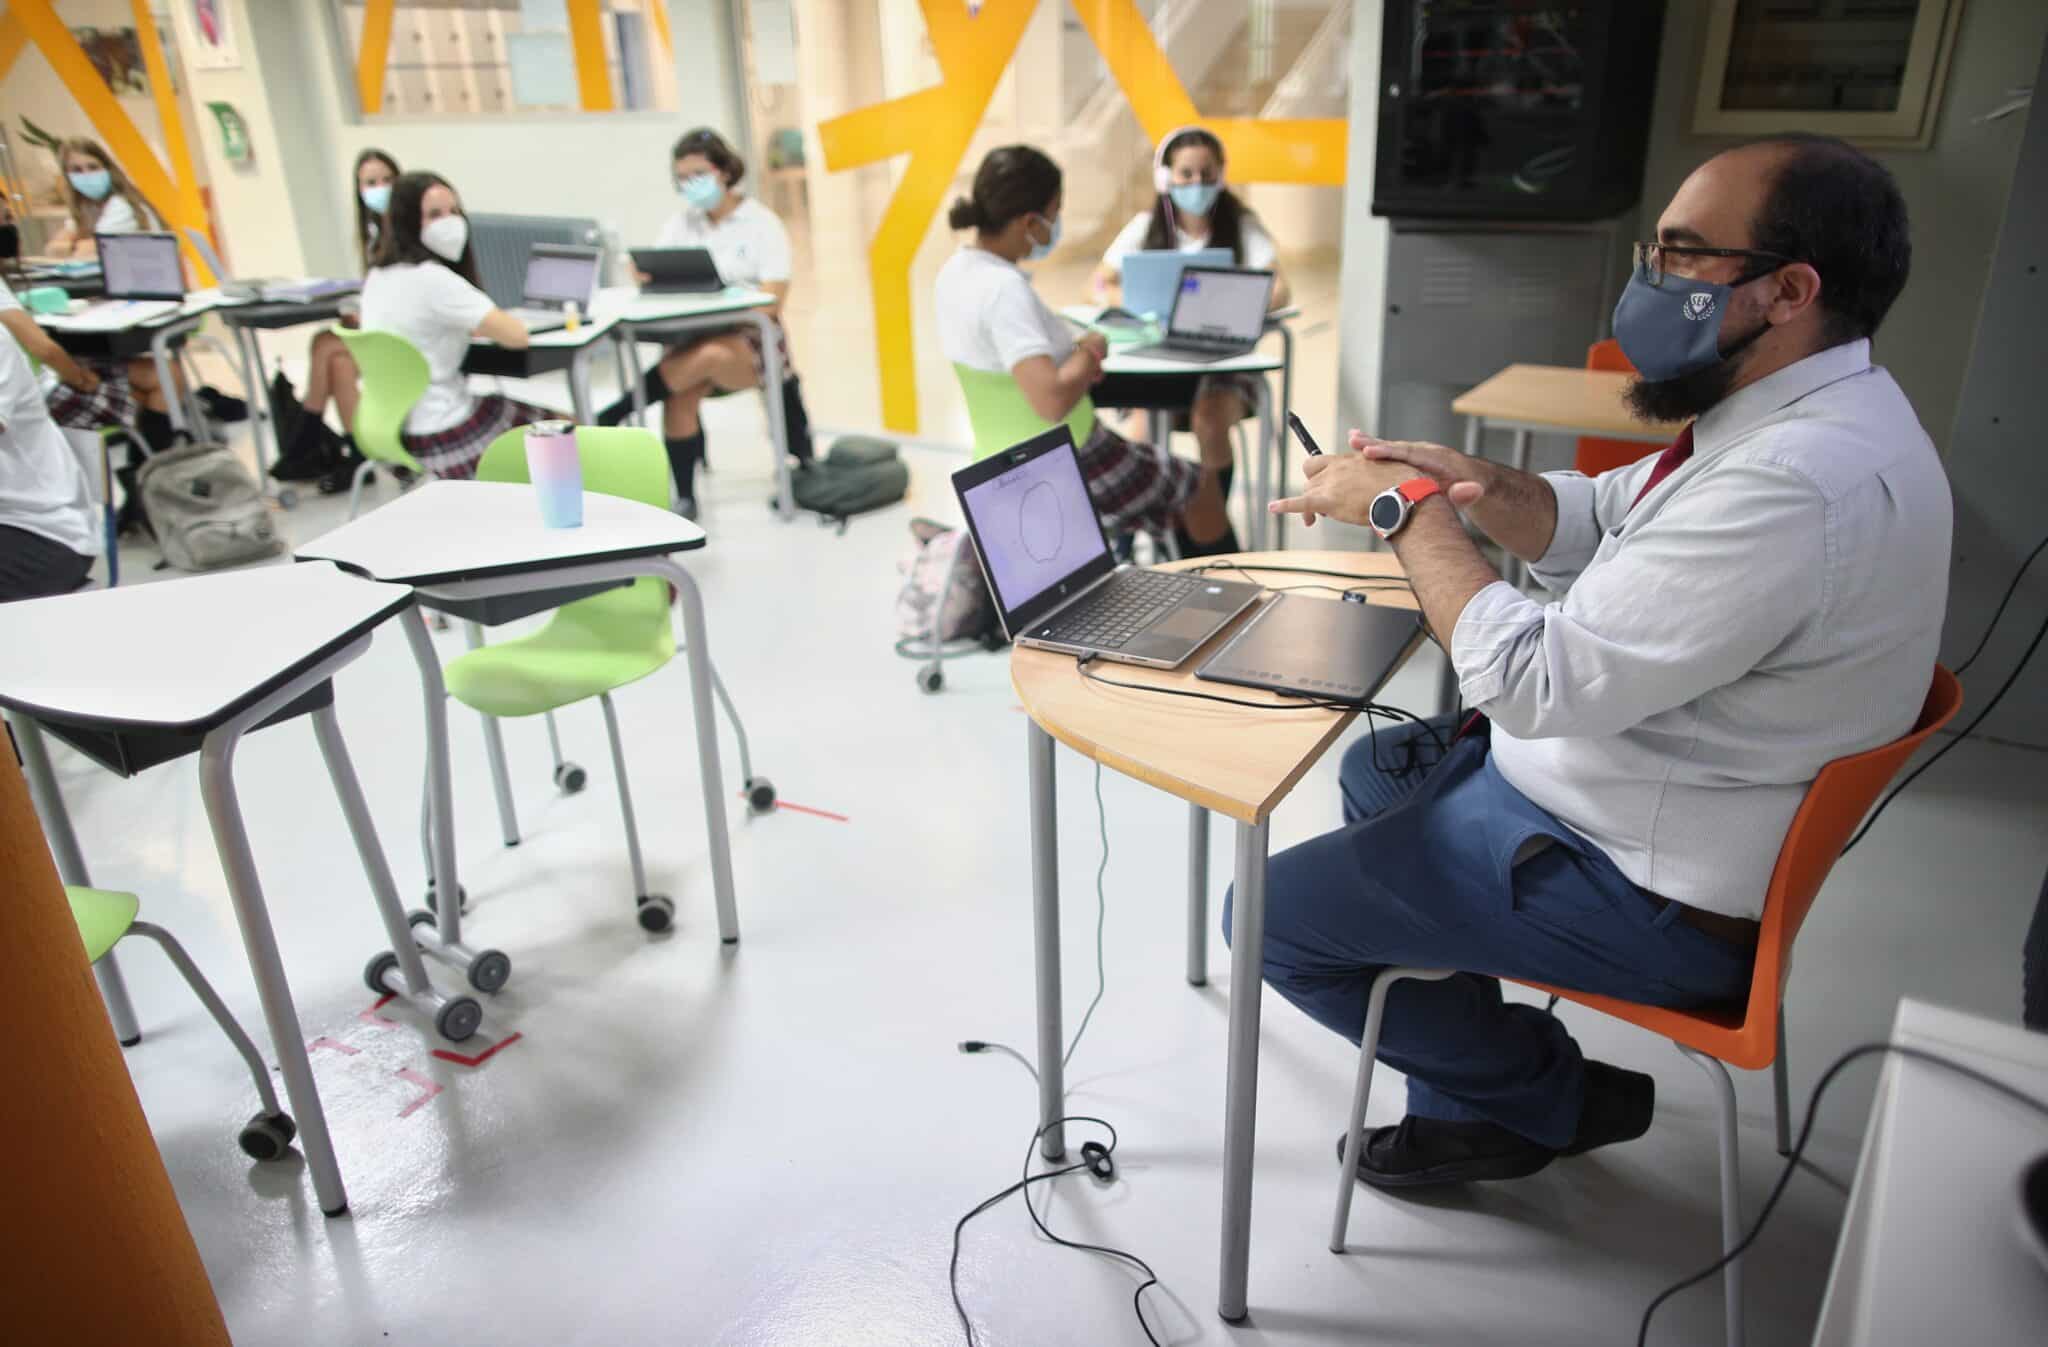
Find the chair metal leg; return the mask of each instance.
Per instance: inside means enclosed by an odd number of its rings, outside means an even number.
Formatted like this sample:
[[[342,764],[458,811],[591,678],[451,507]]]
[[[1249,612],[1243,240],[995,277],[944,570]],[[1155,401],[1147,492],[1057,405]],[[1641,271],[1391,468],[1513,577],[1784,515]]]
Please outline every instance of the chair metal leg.
[[[608,735],[625,830],[636,901],[643,901],[653,896],[649,893],[616,712],[610,694],[606,693],[599,696]]]
[[[715,696],[723,708],[733,728],[736,738],[742,769],[743,786],[750,789],[756,778],[752,767],[749,742],[741,718],[714,665],[711,666],[710,679]]]
[[[1777,1031],[1777,1047],[1773,1070],[1776,1152],[1781,1157],[1789,1157],[1791,1153],[1789,1090],[1786,1042],[1786,1028],[1783,1010],[1781,1005]]]
[[[357,469],[352,478],[348,507],[347,518],[352,521],[357,516],[362,488],[374,471],[374,463],[366,459]]]
[[[129,933],[142,936],[157,943],[240,1055],[250,1071],[265,1114],[274,1117],[283,1113],[266,1067],[255,1045],[179,942],[165,930],[150,923],[138,920],[130,924]]]
[[[1204,806],[1191,803],[1189,809],[1187,966],[1186,978],[1189,985],[1199,987],[1207,984],[1208,928],[1208,880],[1210,840],[1210,813]]]
[[[316,739],[371,889],[373,898],[406,985],[405,992],[414,997],[434,997],[434,993],[410,927],[343,738],[332,702],[311,713]]]
[[[1724,1255],[1739,1243],[1743,1234],[1741,1208],[1737,1106],[1735,1088],[1724,1063],[1676,1044],[1681,1054],[1698,1065],[1715,1085],[1720,1163],[1722,1246]],[[1744,1340],[1741,1259],[1737,1257],[1722,1270],[1727,1347],[1742,1347]]]
[[[1337,1196],[1329,1244],[1332,1253],[1345,1253],[1348,1221],[1355,1185],[1355,1158],[1363,1144],[1364,1124],[1383,1023],[1384,1003],[1393,983],[1405,979],[1436,981],[1452,976],[1454,970],[1389,966],[1376,977],[1369,994],[1352,1099],[1339,1166]]]
[[[520,838],[514,802],[498,717],[480,712],[485,743],[504,845],[508,847],[518,846]],[[481,625],[473,620],[464,623],[466,642],[470,650],[482,649],[485,643]]]
[[[550,747],[553,768],[558,776],[564,762],[557,723],[553,711],[544,712],[544,720]]]

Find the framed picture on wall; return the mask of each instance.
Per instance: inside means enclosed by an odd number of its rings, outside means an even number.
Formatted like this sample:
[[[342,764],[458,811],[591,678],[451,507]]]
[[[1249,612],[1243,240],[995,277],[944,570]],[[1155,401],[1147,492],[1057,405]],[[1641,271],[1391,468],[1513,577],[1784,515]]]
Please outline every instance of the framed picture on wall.
[[[1793,130],[1829,134],[1860,143],[1923,148],[1930,143],[1963,0],[1712,0],[1692,129],[1696,134],[1754,136]]]
[[[177,30],[176,36],[184,63],[193,69],[235,69],[241,66],[232,14],[233,0],[171,0],[170,6],[176,16]]]

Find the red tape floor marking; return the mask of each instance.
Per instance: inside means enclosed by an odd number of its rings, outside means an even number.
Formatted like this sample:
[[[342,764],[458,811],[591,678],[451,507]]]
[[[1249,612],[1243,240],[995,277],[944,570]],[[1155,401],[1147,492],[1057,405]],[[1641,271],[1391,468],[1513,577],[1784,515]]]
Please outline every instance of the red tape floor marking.
[[[308,1044],[308,1052],[323,1049],[330,1049],[346,1055],[358,1055],[361,1050],[339,1041],[330,1037],[322,1036]]]
[[[833,812],[786,801],[778,800],[773,808],[778,811],[788,810],[844,823],[851,822],[847,816]],[[745,799],[746,795],[742,794],[738,798]]]
[[[444,1090],[443,1086],[420,1073],[409,1068],[401,1068],[395,1074],[401,1079],[426,1091],[399,1111],[397,1116],[401,1119],[408,1117]]]
[[[359,1013],[358,1020],[378,1027],[391,1028],[399,1027],[396,1021],[375,1013],[396,998],[396,993],[387,993],[373,1004],[369,1009]]]
[[[435,1049],[430,1053],[433,1057],[473,1068],[481,1065],[497,1053],[521,1040],[523,1033],[515,1032],[474,1057],[466,1056],[444,1049]]]

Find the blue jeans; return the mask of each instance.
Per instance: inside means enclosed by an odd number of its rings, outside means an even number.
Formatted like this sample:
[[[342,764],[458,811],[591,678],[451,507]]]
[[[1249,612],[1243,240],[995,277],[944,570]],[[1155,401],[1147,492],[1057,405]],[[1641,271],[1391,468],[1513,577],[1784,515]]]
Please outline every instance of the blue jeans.
[[[1408,1076],[1408,1113],[1429,1119],[1494,1122],[1542,1145],[1560,1149],[1575,1136],[1584,1090],[1583,1056],[1559,1018],[1535,1006],[1504,1001],[1498,978],[1528,979],[1665,1007],[1688,1007],[1745,998],[1751,977],[1752,952],[1676,920],[1681,910],[1632,885],[1603,853],[1509,785],[1492,764],[1485,737],[1469,736],[1439,751],[1453,730],[1447,719],[1370,735],[1347,750],[1341,772],[1345,827],[1271,857],[1268,870],[1263,978],[1312,1019],[1358,1043],[1372,981],[1387,966],[1447,967],[1463,971],[1441,982],[1397,982],[1388,995],[1378,1058]],[[1231,900],[1226,895],[1223,934],[1229,939]]]

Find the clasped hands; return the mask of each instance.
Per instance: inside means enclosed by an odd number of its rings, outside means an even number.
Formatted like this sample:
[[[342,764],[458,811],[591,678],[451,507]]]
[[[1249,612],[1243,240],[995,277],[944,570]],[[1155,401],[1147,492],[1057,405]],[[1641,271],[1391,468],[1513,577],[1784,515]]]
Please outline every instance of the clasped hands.
[[[1298,514],[1306,527],[1323,517],[1367,527],[1373,498],[1400,483],[1423,475],[1435,480],[1453,504],[1464,509],[1480,499],[1487,489],[1492,464],[1448,448],[1423,442],[1386,441],[1354,429],[1349,436],[1349,452],[1308,457],[1303,467],[1307,481],[1301,494],[1269,502],[1269,514]]]

